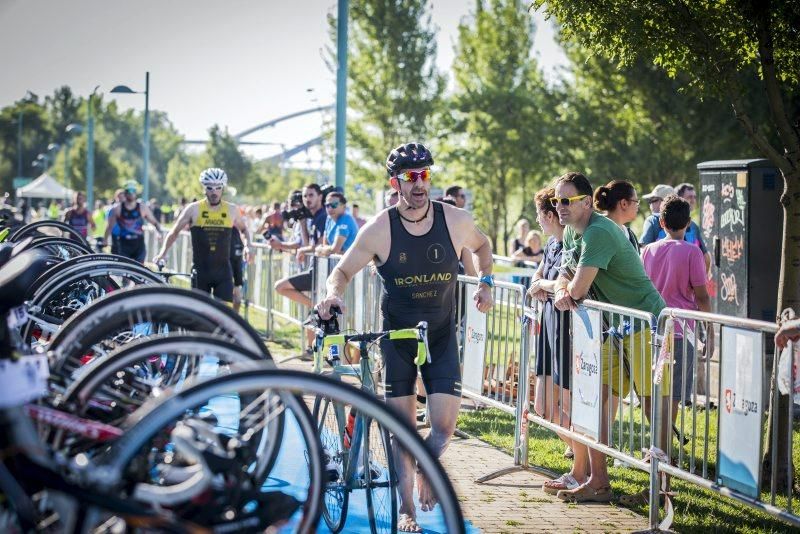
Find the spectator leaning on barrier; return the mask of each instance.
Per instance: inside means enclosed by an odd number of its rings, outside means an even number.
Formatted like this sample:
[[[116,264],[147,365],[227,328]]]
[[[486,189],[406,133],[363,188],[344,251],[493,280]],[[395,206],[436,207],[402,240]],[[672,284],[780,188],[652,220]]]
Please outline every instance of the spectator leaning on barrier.
[[[537,214],[537,220],[543,232],[550,236],[545,246],[542,260],[533,278],[528,294],[542,303],[542,323],[536,351],[536,375],[534,411],[539,415],[566,428],[570,428],[570,353],[567,339],[570,316],[553,308],[552,298],[562,259],[562,247],[564,228],[551,201],[555,194],[554,188],[545,188],[536,193],[534,198]],[[560,490],[573,489],[586,481],[589,475],[587,460],[579,466],[574,465],[570,472],[543,484],[544,493],[555,495]],[[571,448],[573,444],[571,439],[559,433],[560,438]]]
[[[292,244],[284,244],[276,245],[281,241],[270,239],[271,246],[276,246],[281,250],[297,250],[297,262],[305,263],[306,254],[312,254],[317,246],[322,243],[322,237],[325,229],[327,218],[326,210],[323,206],[324,199],[319,184],[312,183],[305,186],[302,192],[303,205],[308,212],[303,220],[299,220],[294,223],[300,226],[302,239],[300,245]],[[312,304],[310,295],[314,273],[314,265],[312,261],[311,267],[300,273],[278,280],[275,285],[276,292],[302,305],[310,308]],[[314,331],[307,329],[307,347],[300,355],[300,359],[307,361],[313,360],[313,350],[312,345],[314,337]]]
[[[645,220],[642,231],[642,235],[639,243],[643,246],[658,240],[661,230],[659,220],[660,209],[664,198],[670,195],[674,194],[674,188],[668,185],[660,184],[655,187],[651,193],[647,194],[642,197],[649,205],[651,213]]]
[[[690,225],[686,232],[684,239],[688,242],[698,247],[703,253],[707,277],[710,277],[711,257],[703,240],[701,231],[697,224],[691,219]],[[692,211],[696,210],[697,202],[697,193],[693,185],[689,183],[681,183],[676,188],[676,194],[688,202]]]
[[[567,225],[564,234],[561,273],[556,281],[555,307],[560,310],[577,310],[577,301],[591,296],[597,300],[650,313],[657,316],[666,305],[645,272],[637,253],[615,223],[592,209],[593,191],[589,181],[582,173],[570,172],[560,177],[556,184],[554,201],[561,224]],[[631,329],[621,346],[626,365],[622,391],[618,390],[623,365],[617,353],[612,356],[612,349],[619,347],[615,335],[607,335],[602,347],[603,391],[602,414],[615,413],[619,398],[629,393],[631,378],[640,398],[644,401],[646,414],[650,413],[649,407],[652,382],[650,335],[650,328]],[[577,502],[586,501],[608,502],[614,498],[610,488],[605,455],[593,449],[588,450],[576,441],[573,448],[576,466],[582,468],[588,452],[590,478],[585,483],[572,490],[561,490],[556,495],[561,499]],[[603,419],[600,430],[602,443],[608,443],[609,420]]]
[[[327,256],[331,254],[340,254],[346,252],[355,240],[359,227],[354,217],[346,212],[347,201],[344,195],[338,192],[332,192],[327,195],[325,205],[327,212],[327,220],[322,244],[315,249],[320,256]]]
[[[634,233],[628,226],[637,216],[640,202],[634,187],[630,182],[622,180],[613,180],[606,185],[598,187],[594,194],[594,206],[598,211],[606,212],[606,216],[616,224],[637,252],[639,254],[639,243]]]
[[[669,307],[710,312],[712,308],[706,286],[706,276],[702,253],[699,248],[684,240],[684,235],[691,221],[689,203],[677,196],[672,195],[664,200],[660,216],[660,223],[668,237],[644,247],[642,255],[645,270]],[[680,324],[675,324],[673,352],[674,366],[672,376],[673,422],[677,412],[677,403],[681,398],[681,390],[686,400],[691,400],[693,363],[694,359],[694,321],[687,321],[687,332],[683,333]],[[683,355],[683,344],[680,340],[685,337],[687,341],[687,353]],[[682,382],[685,367],[686,382]]]

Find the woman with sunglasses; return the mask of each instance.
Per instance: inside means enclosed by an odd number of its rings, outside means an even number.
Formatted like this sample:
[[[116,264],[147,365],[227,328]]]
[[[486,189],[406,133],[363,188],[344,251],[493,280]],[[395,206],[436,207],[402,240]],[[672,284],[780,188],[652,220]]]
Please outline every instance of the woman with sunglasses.
[[[544,248],[542,259],[527,294],[542,303],[541,328],[536,351],[536,376],[534,410],[538,415],[566,428],[570,428],[570,347],[567,339],[570,329],[570,314],[555,310],[552,299],[562,260],[564,228],[552,203],[556,191],[551,187],[538,191],[534,198],[538,222],[543,232],[550,236]],[[554,496],[561,490],[575,489],[588,478],[588,455],[573,463],[571,471],[543,484],[543,491]],[[572,440],[562,435],[558,435],[572,450]],[[584,448],[578,451],[588,454]]]
[[[640,202],[633,184],[624,180],[613,180],[607,184],[596,189],[593,197],[595,209],[606,214],[607,218],[614,221],[635,249],[639,254],[639,243],[635,234],[627,225],[636,219]]]
[[[391,187],[399,192],[399,204],[378,213],[359,232],[354,243],[334,269],[327,281],[327,295],[316,307],[322,319],[330,318],[330,306],[343,306],[343,295],[350,280],[373,260],[383,281],[381,300],[382,330],[412,327],[423,321],[428,322],[429,360],[418,368],[414,362],[416,351],[416,340],[381,341],[380,347],[384,358],[384,391],[387,404],[404,416],[409,425],[416,428],[416,378],[420,372],[425,386],[431,431],[426,440],[429,450],[439,457],[447,447],[454,431],[461,400],[461,372],[456,331],[456,294],[459,257],[465,249],[477,256],[480,281],[473,297],[476,308],[485,314],[493,305],[492,251],[490,242],[478,228],[467,211],[430,199],[432,155],[421,143],[407,143],[392,150],[386,162]],[[421,532],[413,497],[415,476],[422,512],[430,511],[436,506],[436,498],[424,477],[416,473],[415,459],[396,449],[395,464],[398,476],[399,513],[397,527],[400,532]]]

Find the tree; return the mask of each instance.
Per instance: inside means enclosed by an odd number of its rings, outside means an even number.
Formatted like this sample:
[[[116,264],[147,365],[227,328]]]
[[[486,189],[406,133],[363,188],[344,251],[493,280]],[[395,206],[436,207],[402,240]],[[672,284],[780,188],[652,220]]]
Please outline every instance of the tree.
[[[689,2],[670,0],[655,0],[631,3],[623,0],[546,0],[535,0],[532,5],[557,19],[566,38],[578,42],[589,50],[625,66],[640,59],[657,66],[672,78],[685,80],[684,85],[702,95],[723,98],[730,104],[734,116],[753,145],[779,169],[784,179],[784,190],[780,200],[784,216],[777,310],[788,308],[800,311],[800,201],[800,50],[800,14],[796,2],[788,0],[734,0],[730,2]],[[778,402],[769,408],[778,412],[777,440],[779,487],[787,487],[793,479],[793,467],[788,460],[788,407],[789,397],[777,394]],[[748,106],[745,89],[756,75],[761,87],[760,105],[769,110],[769,119],[757,121],[752,105]],[[767,461],[772,450],[772,440],[768,439]]]
[[[507,199],[518,194],[527,199],[531,187],[542,183],[549,174],[548,154],[545,148],[553,102],[531,53],[533,29],[524,12],[520,11],[515,0],[483,0],[477,2],[475,11],[470,20],[461,24],[453,69],[456,85],[450,108],[454,111],[446,123],[449,130],[450,152],[444,157],[448,162],[448,174],[464,180],[475,195],[476,215],[489,234],[494,250],[498,250],[498,237],[505,244],[510,234]]]
[[[386,178],[383,163],[389,151],[401,143],[415,140],[427,142],[431,135],[431,130],[446,80],[435,70],[436,44],[428,0],[350,0],[350,30],[348,70],[348,106],[352,112],[348,125],[348,144],[352,149],[351,160],[360,173],[351,173],[372,177],[367,182],[384,183]],[[335,20],[331,17],[331,26],[335,29]],[[329,51],[330,56],[335,64],[335,55]]]
[[[32,164],[39,153],[46,151],[48,144],[55,140],[55,134],[50,116],[45,107],[39,100],[38,96],[30,94],[25,98],[0,110],[0,185],[4,191],[12,191],[13,179],[17,174],[18,148],[18,123],[21,113],[23,126],[22,133],[22,174],[26,177],[35,177],[42,173],[41,168],[35,168]]]
[[[671,78],[658,67],[639,58],[629,65],[619,66],[571,41],[562,41],[563,46],[571,63],[571,79],[566,80],[560,97],[558,138],[552,140],[560,149],[556,157],[562,168],[580,169],[593,178],[604,182],[614,178],[630,179],[642,193],[658,183],[676,183],[691,181],[690,177],[696,176],[696,163],[700,161],[730,158],[731,154],[752,153],[751,145],[738,129],[733,116],[722,102],[713,97],[699,98],[694,90],[680,87],[686,77]],[[753,87],[747,94],[758,95],[757,88]]]

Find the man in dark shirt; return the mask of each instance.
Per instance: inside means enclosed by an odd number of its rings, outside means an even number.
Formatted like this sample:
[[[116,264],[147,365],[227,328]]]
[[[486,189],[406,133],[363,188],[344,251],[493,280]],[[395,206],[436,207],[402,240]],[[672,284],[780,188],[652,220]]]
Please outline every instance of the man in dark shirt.
[[[479,258],[480,281],[473,299],[478,310],[485,313],[493,306],[493,289],[491,245],[485,235],[478,229],[470,213],[430,199],[432,155],[420,143],[407,143],[391,151],[386,163],[392,189],[398,190],[400,199],[397,205],[384,210],[370,220],[359,232],[353,245],[334,269],[327,281],[327,296],[316,306],[321,317],[329,318],[331,305],[343,308],[343,297],[347,283],[373,260],[384,283],[381,304],[384,330],[413,327],[421,320],[428,321],[430,360],[419,367],[428,395],[431,431],[425,441],[436,457],[444,452],[454,431],[461,400],[461,379],[455,323],[455,297],[459,257],[466,248]],[[412,427],[416,427],[416,396],[414,390],[418,369],[414,361],[416,340],[393,342],[386,340],[381,343],[384,362],[386,402],[400,413]],[[395,462],[398,475],[399,511],[398,530],[404,532],[420,532],[413,500],[414,459],[402,451],[396,451]],[[424,477],[417,473],[421,509],[428,512],[436,505],[436,498]]]

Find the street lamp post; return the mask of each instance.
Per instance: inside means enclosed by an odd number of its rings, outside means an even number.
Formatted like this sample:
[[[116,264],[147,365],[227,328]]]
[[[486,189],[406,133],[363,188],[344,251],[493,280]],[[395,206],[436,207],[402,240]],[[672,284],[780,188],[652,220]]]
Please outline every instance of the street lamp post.
[[[146,74],[144,96],[145,94],[144,128],[143,151],[143,165],[142,188],[142,196],[145,200],[149,199],[149,133],[149,70]],[[130,87],[123,85],[117,85],[109,92],[120,94],[142,94],[142,91],[133,91]]]
[[[23,111],[20,111],[18,115],[17,146],[17,178],[21,178],[23,176],[22,171],[22,152],[23,120]]]
[[[65,187],[69,189],[70,187],[70,151],[72,140],[72,135],[77,135],[82,133],[83,129],[81,125],[73,123],[70,123],[65,129],[66,136],[64,146],[64,179]]]
[[[348,24],[349,0],[338,0],[337,37],[337,81],[336,104],[336,128],[335,137],[336,141],[335,164],[335,185],[343,189],[345,184],[346,168],[346,118],[347,102]]]
[[[87,152],[86,175],[87,201],[87,205],[91,208],[94,204],[94,126],[93,110],[92,99],[99,87],[97,85],[87,99]]]

